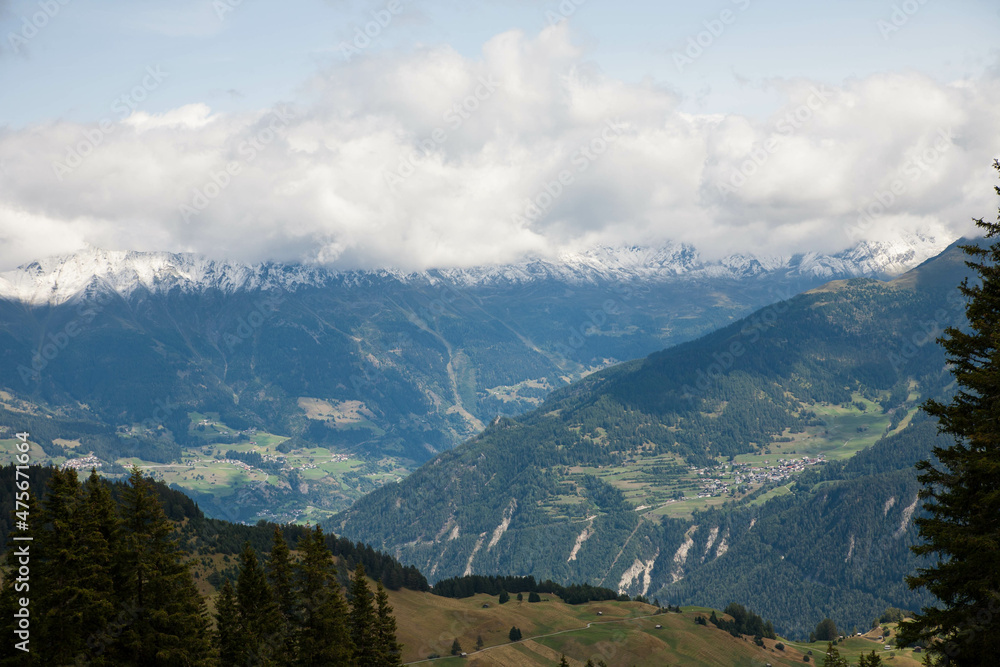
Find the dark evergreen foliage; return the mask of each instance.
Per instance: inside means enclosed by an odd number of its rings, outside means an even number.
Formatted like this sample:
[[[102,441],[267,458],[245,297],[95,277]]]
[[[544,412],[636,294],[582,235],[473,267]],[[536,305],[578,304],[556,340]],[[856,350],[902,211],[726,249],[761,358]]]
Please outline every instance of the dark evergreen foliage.
[[[83,660],[94,665],[209,665],[211,656],[206,609],[188,567],[150,481],[135,470],[115,501],[108,485],[94,474],[81,485],[74,470],[51,470],[43,502],[31,512],[32,536],[31,582],[32,602],[32,654],[5,658],[5,664],[73,664]],[[8,606],[12,577],[4,576],[3,604]],[[15,565],[11,559],[16,541],[8,544],[8,565]]]
[[[831,641],[836,640],[839,636],[839,632],[835,622],[831,619],[827,618],[818,623],[813,634],[816,641]]]
[[[997,222],[976,221],[993,245],[967,245],[962,247],[969,257],[967,264],[976,274],[974,281],[964,280],[959,289],[966,301],[967,329],[948,328],[940,341],[945,349],[957,387],[949,402],[929,401],[924,409],[939,420],[941,430],[957,439],[951,446],[934,448],[934,459],[918,463],[927,515],[916,520],[924,542],[914,547],[916,554],[935,556],[930,565],[919,569],[908,581],[910,587],[927,589],[940,600],[940,606],[925,606],[912,622],[901,626],[900,641],[906,643],[925,642],[930,653],[941,655],[948,665],[983,665],[995,662],[1000,651],[1000,460],[1000,216]],[[1000,172],[1000,161],[993,165]]]
[[[303,665],[350,664],[354,650],[348,623],[349,613],[336,576],[336,567],[320,527],[316,526],[315,530],[307,532],[298,545],[303,557],[298,568],[298,648],[297,663]]]
[[[239,617],[241,631],[240,638],[241,642],[239,664],[248,664],[266,663],[273,661],[275,655],[281,655],[282,645],[280,632],[282,627],[280,611],[257,555],[247,541],[240,556],[240,568],[236,588],[237,609]]]
[[[81,485],[75,470],[28,469],[35,480],[43,470],[48,483],[39,506],[28,495],[29,531],[18,530],[17,536],[32,536],[31,605],[31,654],[0,655],[0,665],[40,665],[85,664],[105,666],[190,665],[351,665],[396,666],[401,664],[401,648],[396,639],[396,625],[385,589],[379,582],[373,597],[363,576],[356,578],[351,614],[345,602],[327,537],[319,528],[302,530],[297,544],[302,559],[293,563],[282,529],[273,529],[270,558],[263,566],[249,540],[244,543],[233,579],[223,579],[215,611],[216,633],[209,634],[205,604],[197,589],[178,536],[186,534],[167,519],[159,496],[175,494],[134,470],[126,485],[110,485],[94,473]],[[14,636],[14,614],[20,592],[16,591],[17,541],[7,543],[6,564],[0,596],[0,628]],[[351,630],[363,616],[368,629],[356,655]],[[350,544],[349,553],[371,560],[374,552]],[[361,600],[367,600],[367,613],[361,613]],[[356,571],[364,573],[360,559]]]
[[[350,588],[350,634],[354,649],[354,663],[360,667],[375,667],[380,663],[379,631],[377,614],[372,593],[368,585],[364,568],[359,562],[355,569]]]
[[[396,637],[397,627],[396,620],[393,614],[393,610],[389,603],[388,596],[383,585],[380,581],[376,586],[375,598],[377,620],[376,618],[378,658],[377,664],[381,667],[395,667],[402,664],[402,647],[398,642]],[[480,648],[482,643],[480,638]]]
[[[727,631],[733,636],[750,635],[776,639],[776,635],[773,626],[770,621],[765,622],[762,617],[748,610],[740,604],[731,603],[725,608],[724,613],[731,616],[733,620],[719,619],[713,610],[709,619],[715,626]]]
[[[548,593],[556,595],[569,604],[581,604],[586,602],[616,600],[620,597],[618,593],[610,589],[583,584],[561,585],[549,580],[537,582],[534,577],[471,575],[439,580],[431,590],[434,595],[453,598],[464,598],[479,594],[499,595],[500,605],[510,600],[510,593]]]

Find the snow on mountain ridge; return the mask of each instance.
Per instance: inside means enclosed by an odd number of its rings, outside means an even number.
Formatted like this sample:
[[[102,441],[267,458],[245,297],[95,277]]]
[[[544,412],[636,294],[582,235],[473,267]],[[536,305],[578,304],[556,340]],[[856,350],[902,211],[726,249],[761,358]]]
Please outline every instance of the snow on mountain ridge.
[[[294,289],[301,285],[320,286],[337,280],[350,284],[376,279],[446,281],[469,287],[496,284],[514,284],[553,278],[574,284],[604,281],[661,281],[679,279],[719,279],[742,280],[778,273],[831,279],[858,276],[895,276],[940,253],[952,241],[914,235],[889,242],[865,242],[834,255],[807,253],[788,257],[735,254],[716,261],[705,261],[693,246],[673,243],[655,247],[634,246],[600,247],[581,252],[564,252],[554,260],[527,258],[517,263],[460,269],[441,269],[408,274],[394,269],[340,272],[320,266],[272,263],[252,265],[214,260],[190,253],[115,251],[90,248],[75,254],[39,260],[0,275],[0,298],[37,305],[66,303],[87,290],[103,287],[127,297],[142,289],[152,292],[193,291],[214,288],[229,294],[239,290]]]

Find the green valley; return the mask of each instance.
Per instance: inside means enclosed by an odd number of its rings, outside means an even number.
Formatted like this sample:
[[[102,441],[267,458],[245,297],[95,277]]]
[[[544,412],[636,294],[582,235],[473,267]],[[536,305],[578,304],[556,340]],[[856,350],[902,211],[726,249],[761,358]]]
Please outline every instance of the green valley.
[[[908,548],[915,540],[916,483],[913,457],[929,451],[936,438],[916,406],[927,397],[943,395],[950,381],[941,350],[930,342],[945,327],[959,322],[963,313],[954,288],[966,273],[959,251],[954,248],[893,281],[856,280],[836,282],[775,305],[699,339],[592,374],[548,397],[538,409],[520,418],[499,418],[463,446],[438,456],[402,482],[379,488],[328,524],[334,531],[368,541],[421,568],[430,579],[473,573],[528,573],[563,581],[579,581],[673,601],[721,604],[712,591],[740,591],[739,601],[756,606],[787,631],[801,635],[821,610],[854,623],[891,604],[914,609],[927,599],[900,586],[884,587],[887,567],[899,581],[916,563]],[[813,582],[801,601],[790,607],[779,591],[796,580]],[[830,514],[829,506],[863,498],[869,513]],[[772,532],[779,525],[797,526],[784,541]],[[840,568],[819,566],[839,556]],[[905,455],[883,459],[888,451],[906,451]],[[863,482],[853,470],[864,464]],[[843,572],[845,559],[858,565]]]

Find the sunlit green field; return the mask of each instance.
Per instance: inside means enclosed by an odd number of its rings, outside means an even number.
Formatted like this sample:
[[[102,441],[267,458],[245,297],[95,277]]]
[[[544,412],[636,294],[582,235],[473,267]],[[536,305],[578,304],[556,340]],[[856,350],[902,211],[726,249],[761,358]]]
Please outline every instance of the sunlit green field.
[[[785,432],[757,453],[736,456],[732,462],[723,457],[718,458],[719,468],[705,471],[701,475],[690,469],[682,459],[670,453],[653,456],[632,456],[624,465],[613,467],[574,467],[569,469],[569,479],[584,475],[594,475],[622,491],[626,498],[638,511],[651,518],[660,517],[687,518],[697,511],[719,506],[728,501],[739,501],[762,488],[761,482],[744,482],[737,489],[731,467],[733,463],[750,465],[757,468],[779,465],[779,459],[800,460],[804,457],[829,461],[845,460],[886,436],[892,415],[883,413],[880,405],[855,394],[849,406],[822,404],[803,406],[826,423],[820,426],[811,426],[798,433]],[[565,494],[547,503],[546,508],[553,517],[579,516],[579,512],[573,515],[573,507],[583,502],[581,497]],[[794,481],[793,477],[779,482],[765,482],[771,488],[753,499],[755,505],[790,492]],[[729,484],[729,488],[720,495],[707,495],[702,485],[708,480]],[[918,409],[914,406],[895,431],[903,429]]]

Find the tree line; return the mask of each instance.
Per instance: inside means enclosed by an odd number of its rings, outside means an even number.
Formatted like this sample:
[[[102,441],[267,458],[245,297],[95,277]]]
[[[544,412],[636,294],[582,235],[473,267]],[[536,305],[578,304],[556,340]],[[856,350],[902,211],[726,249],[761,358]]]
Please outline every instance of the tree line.
[[[629,595],[621,595],[610,589],[584,584],[575,584],[564,586],[549,580],[538,582],[531,576],[514,576],[470,575],[439,580],[430,591],[435,595],[451,598],[464,598],[479,594],[485,594],[501,596],[512,593],[528,593],[533,594],[544,593],[557,595],[567,604],[582,604],[586,602],[617,600],[629,601]]]
[[[16,530],[17,537],[32,539],[8,543],[0,601],[0,631],[13,638],[20,598],[30,597],[30,653],[11,649],[0,660],[1,665],[235,665],[256,664],[295,665],[335,664],[375,666],[400,664],[400,647],[395,638],[395,621],[381,582],[373,594],[359,560],[346,597],[341,590],[336,563],[321,528],[307,529],[297,541],[299,557],[294,559],[280,527],[275,526],[269,558],[262,566],[248,540],[243,546],[236,586],[227,581],[218,599],[213,625],[206,599],[198,592],[189,554],[181,545],[181,534],[165,512],[158,485],[135,468],[126,484],[112,485],[93,473],[81,483],[75,470],[51,470],[42,500],[28,499],[27,528]],[[17,587],[18,558],[14,546],[28,543],[30,552],[29,588]]]

